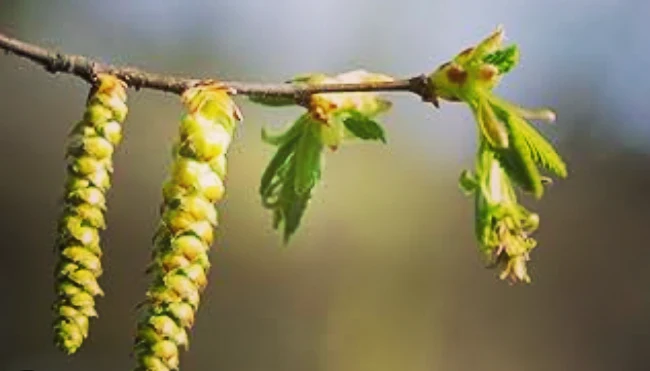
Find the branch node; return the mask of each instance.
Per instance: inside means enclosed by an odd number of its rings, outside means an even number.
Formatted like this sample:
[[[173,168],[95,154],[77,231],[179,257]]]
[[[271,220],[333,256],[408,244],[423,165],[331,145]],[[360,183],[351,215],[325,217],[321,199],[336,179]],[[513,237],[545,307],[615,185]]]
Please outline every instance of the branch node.
[[[87,79],[91,84],[95,84],[97,82],[99,73],[104,72],[105,68],[94,61],[89,62],[89,69]]]
[[[422,101],[431,103],[437,108],[439,108],[439,104],[438,97],[434,94],[435,90],[432,82],[428,79],[426,75],[422,74],[413,78],[409,80],[411,85],[412,91],[417,94],[421,97]]]
[[[298,91],[294,94],[294,101],[295,101],[297,105],[307,108],[309,108],[310,103],[312,94],[304,92]]]
[[[122,80],[129,86],[133,88],[137,91],[140,91],[142,88],[142,83],[140,79],[134,78],[134,74],[123,74],[125,75],[121,76]]]
[[[65,61],[63,60],[63,56],[59,53],[58,52],[54,54],[44,63],[44,67],[47,72],[54,74],[61,70],[64,65]]]

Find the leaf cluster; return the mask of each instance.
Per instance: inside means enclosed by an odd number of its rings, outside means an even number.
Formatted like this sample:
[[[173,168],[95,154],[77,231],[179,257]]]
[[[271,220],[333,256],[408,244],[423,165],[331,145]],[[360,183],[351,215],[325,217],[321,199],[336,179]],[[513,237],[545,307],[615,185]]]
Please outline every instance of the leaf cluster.
[[[297,230],[312,195],[313,190],[321,178],[324,159],[323,153],[328,141],[326,137],[332,128],[339,127],[344,131],[347,138],[357,138],[365,140],[376,140],[386,143],[386,138],[383,128],[375,121],[368,116],[352,109],[345,109],[334,113],[328,122],[324,122],[316,118],[309,112],[301,115],[285,132],[273,135],[265,129],[262,130],[262,141],[277,147],[275,155],[271,159],[262,176],[259,189],[262,200],[263,206],[271,210],[273,214],[273,227],[277,229],[282,227],[285,244]]]
[[[490,105],[499,121],[506,125],[510,145],[506,148],[496,148],[495,152],[501,164],[508,175],[515,182],[525,191],[532,193],[535,197],[540,198],[543,193],[543,186],[547,179],[540,174],[539,166],[561,178],[565,178],[568,174],[565,163],[553,147],[528,121],[497,103],[491,101]]]

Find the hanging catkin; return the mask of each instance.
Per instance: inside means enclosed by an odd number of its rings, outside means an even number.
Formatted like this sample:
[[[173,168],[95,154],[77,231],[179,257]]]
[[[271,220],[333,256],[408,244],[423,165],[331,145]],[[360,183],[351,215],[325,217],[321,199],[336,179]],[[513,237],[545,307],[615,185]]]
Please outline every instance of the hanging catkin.
[[[183,93],[182,100],[188,111],[181,120],[179,139],[174,147],[172,168],[170,177],[163,186],[163,204],[161,208],[161,221],[154,239],[153,262],[149,269],[153,276],[153,282],[147,293],[147,297],[138,325],[134,353],[137,359],[138,370],[176,370],[179,364],[178,347],[188,345],[187,331],[192,327],[199,304],[200,294],[207,284],[207,273],[210,266],[208,252],[213,241],[213,230],[217,225],[217,212],[214,204],[224,195],[225,155],[231,141],[236,122],[240,117],[239,112],[226,89],[214,84],[192,88]]]
[[[100,73],[88,99],[83,118],[70,133],[66,156],[68,172],[64,197],[64,208],[59,222],[56,246],[59,258],[55,273],[56,281],[55,286],[57,297],[54,304],[55,320],[54,324],[55,342],[58,347],[68,354],[74,353],[88,335],[89,327],[89,317],[97,317],[94,296],[104,295],[96,279],[102,274],[99,230],[105,229],[106,192],[110,187],[110,178],[113,170],[112,158],[115,148],[121,140],[121,126],[127,113],[125,84],[116,77]]]

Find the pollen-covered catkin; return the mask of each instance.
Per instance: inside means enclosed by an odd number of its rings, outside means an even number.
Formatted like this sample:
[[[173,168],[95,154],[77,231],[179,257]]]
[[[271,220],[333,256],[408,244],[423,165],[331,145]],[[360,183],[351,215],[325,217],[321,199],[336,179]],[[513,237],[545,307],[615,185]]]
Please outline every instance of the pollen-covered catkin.
[[[70,133],[66,156],[68,174],[64,194],[64,208],[58,224],[58,237],[55,247],[60,257],[55,272],[55,288],[57,297],[53,307],[55,314],[54,330],[55,342],[60,349],[69,354],[74,353],[88,335],[90,317],[97,317],[94,296],[104,295],[96,279],[102,274],[99,231],[105,228],[106,193],[110,186],[110,177],[113,171],[112,156],[115,148],[121,140],[121,126],[127,113],[125,84],[113,75],[99,74],[87,102],[86,109],[83,118]]]
[[[240,114],[226,89],[218,84],[193,87],[183,94],[182,100],[188,111],[181,120],[179,140],[174,145],[171,174],[163,187],[163,204],[161,208],[161,221],[154,238],[153,261],[149,269],[154,277],[138,323],[134,354],[137,359],[137,370],[177,370],[179,365],[179,346],[188,347],[188,330],[192,327],[202,291],[206,287],[209,267],[208,252],[213,241],[213,231],[217,224],[217,212],[214,204],[224,196],[225,154],[231,141],[236,122],[240,119]]]

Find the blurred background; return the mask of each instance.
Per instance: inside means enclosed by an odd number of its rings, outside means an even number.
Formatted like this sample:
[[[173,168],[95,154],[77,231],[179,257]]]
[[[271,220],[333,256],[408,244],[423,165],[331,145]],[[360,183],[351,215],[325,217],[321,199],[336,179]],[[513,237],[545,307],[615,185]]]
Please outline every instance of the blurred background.
[[[191,339],[191,350],[181,357],[182,370],[282,371],[567,370],[647,370],[650,363],[650,195],[650,96],[649,1],[637,0],[462,1],[458,0],[380,1],[374,0],[284,1],[0,1],[0,32],[44,46],[163,73],[276,83],[298,73],[318,71],[333,74],[359,68],[405,77],[428,72],[504,23],[509,41],[519,43],[523,60],[498,89],[498,94],[527,106],[551,106],[558,112],[558,124],[541,128],[569,163],[570,177],[553,185],[540,202],[524,201],[542,216],[537,248],[532,254],[531,285],[511,286],[498,280],[497,271],[484,268],[473,236],[473,202],[461,194],[456,183],[460,170],[474,166],[475,124],[466,106],[445,103],[439,111],[406,93],[390,94],[396,106],[384,119],[390,145],[360,143],[326,155],[326,169],[301,228],[289,247],[284,247],[257,195],[258,180],[273,150],[259,141],[261,125],[280,128],[300,114],[299,108],[265,109],[238,98],[246,118],[230,151],[226,201],[220,206],[221,224],[212,255],[214,263]],[[64,180],[64,142],[69,129],[81,117],[88,86],[76,77],[51,75],[26,60],[4,54],[0,56],[0,231],[2,242],[0,281],[0,370],[129,370],[136,304],[142,300],[149,280],[144,274],[171,149],[181,111],[177,96],[151,91],[131,92],[125,139],[118,151],[107,217],[109,228],[103,236],[105,273],[100,281],[107,295],[98,302],[100,319],[92,322],[90,338],[76,356],[66,358],[51,345],[53,245]]]

